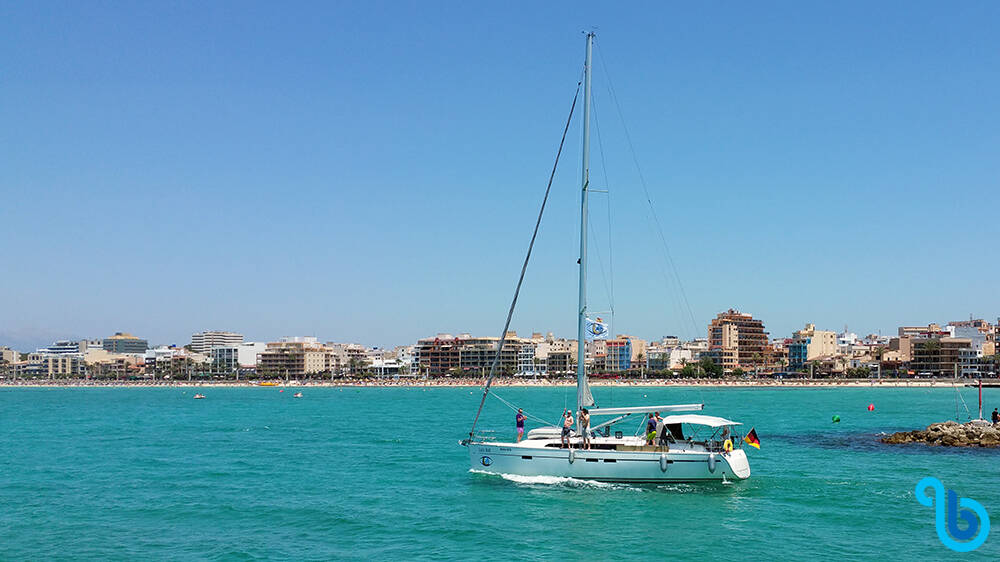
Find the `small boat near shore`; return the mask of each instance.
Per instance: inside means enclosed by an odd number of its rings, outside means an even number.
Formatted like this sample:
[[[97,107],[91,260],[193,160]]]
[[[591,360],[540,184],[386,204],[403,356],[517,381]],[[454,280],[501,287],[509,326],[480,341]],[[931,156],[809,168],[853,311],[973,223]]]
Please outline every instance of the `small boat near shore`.
[[[205,399],[206,397],[205,395],[198,393],[193,396],[194,399]]]

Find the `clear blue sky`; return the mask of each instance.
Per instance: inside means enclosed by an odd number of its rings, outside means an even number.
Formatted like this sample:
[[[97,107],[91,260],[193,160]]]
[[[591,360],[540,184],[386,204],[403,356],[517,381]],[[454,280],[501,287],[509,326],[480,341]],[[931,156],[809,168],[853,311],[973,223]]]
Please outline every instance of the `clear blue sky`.
[[[235,329],[258,341],[292,334],[389,346],[441,332],[499,333],[582,63],[583,30],[597,25],[595,100],[607,166],[594,146],[594,183],[611,189],[613,268],[609,265],[607,196],[594,194],[593,308],[608,308],[607,275],[614,271],[615,332],[647,338],[702,336],[713,314],[734,306],[763,319],[772,336],[785,335],[809,321],[823,328],[890,333],[899,325],[1000,315],[998,248],[1000,201],[1000,5],[993,2],[688,4],[510,3],[487,8],[476,3],[1,2],[0,15],[0,344],[36,345],[58,337],[101,337],[125,330],[159,343],[186,343],[193,331]],[[573,127],[512,328],[574,336],[580,126]],[[608,86],[609,73],[690,306],[690,314],[667,270]]]

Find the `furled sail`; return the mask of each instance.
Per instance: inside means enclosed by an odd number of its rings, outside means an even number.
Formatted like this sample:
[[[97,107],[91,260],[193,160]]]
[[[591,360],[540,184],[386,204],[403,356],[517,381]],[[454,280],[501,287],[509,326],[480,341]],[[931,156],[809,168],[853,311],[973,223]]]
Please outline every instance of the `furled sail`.
[[[590,408],[594,406],[595,404],[589,385],[585,378],[578,386],[578,403],[581,408],[585,407]]]

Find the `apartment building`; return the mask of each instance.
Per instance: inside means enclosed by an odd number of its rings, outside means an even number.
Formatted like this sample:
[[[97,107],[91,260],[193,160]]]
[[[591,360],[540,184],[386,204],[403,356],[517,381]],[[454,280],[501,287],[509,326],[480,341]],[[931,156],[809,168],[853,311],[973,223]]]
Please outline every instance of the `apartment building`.
[[[78,341],[61,340],[55,342],[51,345],[37,350],[38,353],[58,355],[73,354],[82,354],[86,352],[88,348],[88,343],[86,340]]]
[[[540,360],[538,356],[538,349],[539,343],[533,341],[529,341],[522,344],[518,350],[517,361],[517,374],[531,375],[544,374],[546,370],[545,362]]]
[[[262,342],[246,342],[231,346],[217,346],[209,350],[208,354],[214,371],[224,373],[246,371],[256,368],[258,355],[267,350],[267,344]]]
[[[464,372],[475,374],[488,373],[495,358],[499,337],[468,337],[461,340],[459,351],[459,368]],[[515,331],[507,332],[496,368],[496,374],[512,374],[517,371],[519,350],[522,343]]]
[[[200,353],[209,353],[213,348],[220,347],[234,347],[244,343],[244,336],[238,333],[223,331],[205,331],[192,334],[190,346],[193,351]]]
[[[435,337],[418,340],[415,350],[415,356],[421,373],[431,376],[440,376],[460,367],[460,352],[461,340],[449,334],[439,333]]]
[[[814,324],[806,324],[805,329],[794,331],[792,341],[788,346],[788,361],[790,369],[797,369],[802,367],[808,362],[817,360],[833,358],[839,354],[838,337],[835,331],[817,330]]]
[[[680,342],[678,337],[668,336],[658,341],[650,343],[645,347],[644,358],[646,368],[653,371],[674,370],[682,369],[685,365],[696,363],[700,358],[702,353],[708,352],[708,343],[706,339],[700,338],[687,342]]]
[[[752,368],[763,359],[768,341],[768,335],[761,320],[755,319],[750,314],[742,313],[734,309],[720,313],[711,322],[708,328],[708,357],[728,371],[738,368],[747,369]]]
[[[358,374],[376,363],[394,358],[394,353],[376,348],[370,349],[360,344],[354,343],[345,343],[327,342],[326,347],[329,351],[327,359],[327,371],[342,374]]]
[[[556,375],[565,375],[575,373],[577,352],[574,350],[559,349],[550,351],[546,354],[546,368],[549,376]]]
[[[633,350],[631,338],[621,336],[614,339],[606,340],[605,369],[611,372],[620,372],[629,370],[632,365],[632,358]]]
[[[574,373],[578,347],[577,340],[556,339],[550,333],[544,340],[536,344],[536,356],[541,367],[548,376]]]
[[[149,346],[147,340],[139,338],[130,334],[122,332],[118,332],[110,337],[102,340],[103,349],[109,352],[114,353],[142,354],[146,352]]]
[[[265,350],[258,355],[257,368],[258,375],[271,376],[302,377],[327,371],[329,367],[329,349],[321,344],[313,337],[283,338],[278,342],[267,343]]]
[[[0,360],[9,364],[16,363],[20,361],[20,353],[17,351],[5,346],[0,347]]]
[[[87,374],[86,364],[80,354],[61,354],[31,353],[26,362],[18,364],[15,369],[18,377],[29,378],[35,377],[52,379],[57,378],[84,378]]]
[[[969,358],[974,356],[972,352],[972,341],[966,338],[954,338],[950,337],[928,338],[912,338],[910,369],[918,374],[928,374],[934,376],[951,376],[962,373],[963,358],[968,366]]]
[[[476,374],[489,373],[499,341],[498,337],[473,337],[469,334],[465,333],[455,337],[449,334],[439,334],[435,337],[418,340],[414,353],[415,359],[419,365],[419,372],[434,376],[439,376],[457,372],[465,374]],[[504,345],[498,363],[496,372],[512,374],[519,371],[520,349],[523,342],[513,330],[506,334]]]

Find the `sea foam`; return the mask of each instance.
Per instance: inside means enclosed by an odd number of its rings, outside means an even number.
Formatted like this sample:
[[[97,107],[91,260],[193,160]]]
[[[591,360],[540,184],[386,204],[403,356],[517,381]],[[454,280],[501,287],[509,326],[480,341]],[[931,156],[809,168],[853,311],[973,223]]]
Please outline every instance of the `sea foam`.
[[[568,477],[541,475],[530,476],[504,473],[496,473],[473,469],[470,469],[469,472],[494,476],[498,476],[504,479],[518,484],[531,485],[556,486],[577,487],[583,488],[587,487],[611,489],[622,489],[639,490],[641,489],[621,484],[611,483]]]

